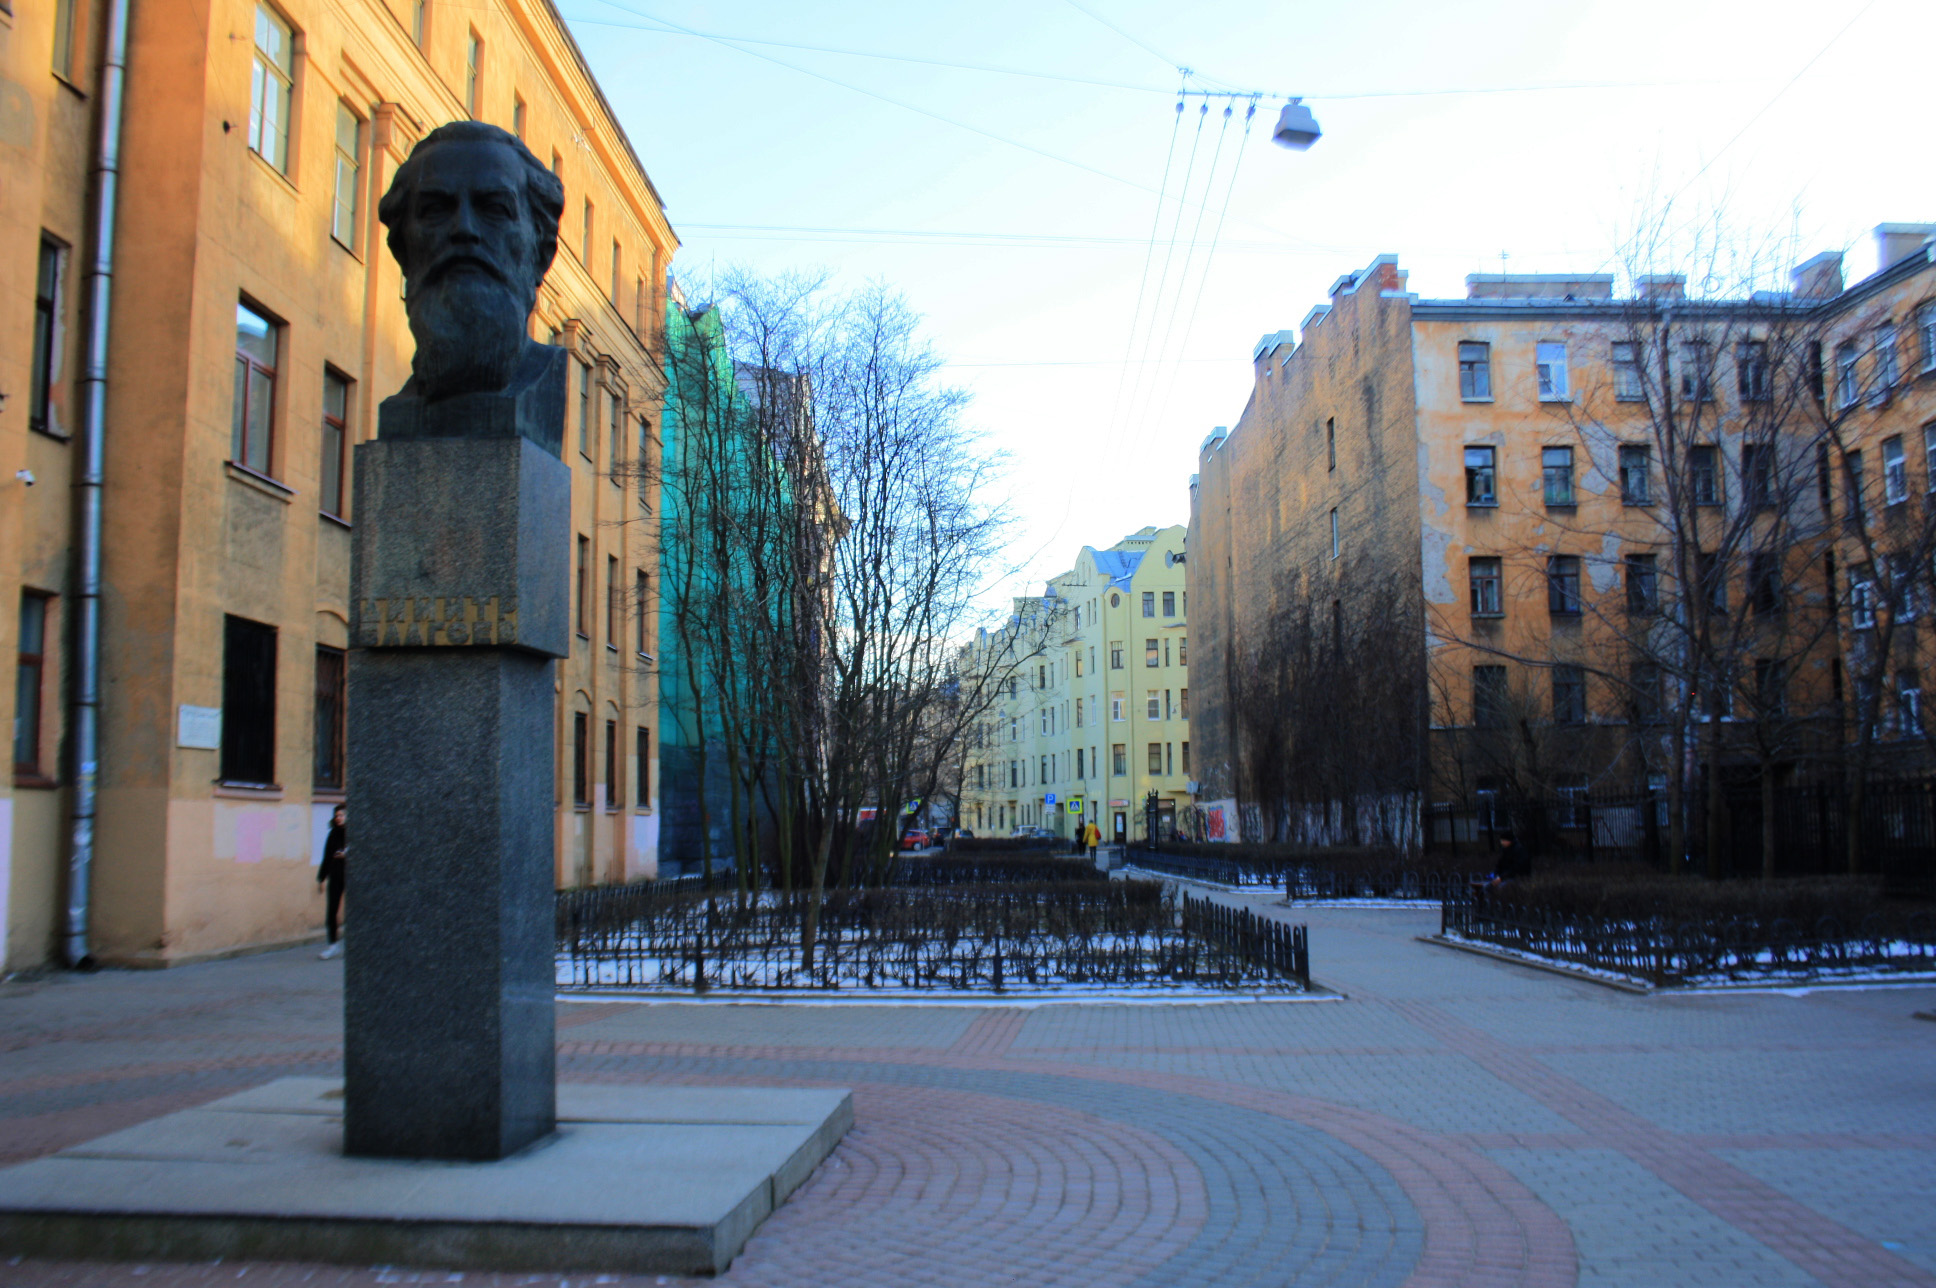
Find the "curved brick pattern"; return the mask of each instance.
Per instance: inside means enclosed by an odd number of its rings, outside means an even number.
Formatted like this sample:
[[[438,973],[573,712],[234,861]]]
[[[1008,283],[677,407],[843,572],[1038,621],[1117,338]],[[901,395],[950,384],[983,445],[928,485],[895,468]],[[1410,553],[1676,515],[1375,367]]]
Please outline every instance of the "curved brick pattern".
[[[562,1075],[571,1080],[809,1082],[857,1087],[858,1127],[834,1156],[753,1239],[722,1285],[1083,1284],[1340,1284],[1608,1286],[1936,1284],[1936,1105],[1927,1094],[1930,1025],[1910,1017],[1936,1008],[1936,989],[1643,998],[1417,943],[1433,913],[1282,908],[1237,895],[1262,913],[1310,923],[1317,974],[1346,1000],[1170,1006],[809,1006],[568,1003],[560,1007]],[[154,973],[66,977],[0,988],[0,1157],[35,1155],[286,1073],[339,1071],[341,965],[296,952]],[[444,1272],[276,1265],[136,1266],[0,1264],[0,1283],[141,1288],[448,1283]],[[467,1275],[465,1288],[588,1288],[599,1276]],[[612,1277],[608,1284],[640,1288],[659,1279]]]

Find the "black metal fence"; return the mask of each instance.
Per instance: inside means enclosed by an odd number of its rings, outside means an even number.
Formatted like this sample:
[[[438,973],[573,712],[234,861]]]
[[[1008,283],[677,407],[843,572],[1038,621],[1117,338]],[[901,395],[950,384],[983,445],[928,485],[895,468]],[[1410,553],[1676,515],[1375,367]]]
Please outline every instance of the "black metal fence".
[[[802,934],[810,896],[765,892],[742,907],[731,896],[641,895],[621,917],[617,903],[588,904],[560,914],[559,982],[564,985],[736,990],[851,989],[1050,991],[1073,987],[1300,988],[1308,979],[1308,952],[1279,945],[1265,932],[1207,937],[1159,883],[1115,881],[1080,885],[883,889],[829,892],[820,910],[813,966],[802,965]]]
[[[890,884],[907,887],[959,885],[996,885],[1020,882],[1085,882],[1108,881],[1108,876],[1089,861],[1041,852],[1020,853],[956,854],[898,859],[891,871]]]
[[[1538,859],[1641,864],[1668,870],[1669,803],[1664,790],[1637,795],[1604,796],[1582,793],[1539,798],[1482,793],[1470,801],[1427,805],[1424,831],[1428,852],[1455,853],[1491,849],[1508,830]],[[1689,793],[1685,853],[1679,866],[1737,876],[1760,876],[1764,870],[1764,845],[1771,832],[1775,876],[1838,874],[1849,871],[1850,797],[1841,783],[1777,788],[1772,794],[1771,830],[1763,830],[1765,803],[1756,783],[1730,784],[1725,791],[1716,862],[1709,863],[1708,795],[1704,790]],[[1860,823],[1861,872],[1882,875],[1893,893],[1936,895],[1936,779],[1872,782],[1865,792]]]
[[[1893,921],[1872,915],[1851,926],[1825,916],[1811,923],[1782,919],[1763,921],[1741,918],[1695,920],[1602,918],[1506,905],[1481,891],[1461,891],[1443,900],[1442,933],[1553,960],[1645,979],[1659,985],[1751,979],[1802,979],[1936,970],[1936,913],[1922,910]]]
[[[1262,966],[1276,975],[1294,979],[1308,990],[1310,981],[1307,927],[1291,925],[1253,914],[1250,910],[1226,907],[1207,899],[1197,899],[1185,893],[1181,901],[1183,931],[1244,959]]]
[[[1284,889],[1288,898],[1303,900],[1378,899],[1435,901],[1471,883],[1472,872],[1435,869],[1331,866],[1307,856],[1274,859],[1251,856],[1215,857],[1131,847],[1126,852],[1126,862],[1139,868],[1233,887],[1274,887]]]

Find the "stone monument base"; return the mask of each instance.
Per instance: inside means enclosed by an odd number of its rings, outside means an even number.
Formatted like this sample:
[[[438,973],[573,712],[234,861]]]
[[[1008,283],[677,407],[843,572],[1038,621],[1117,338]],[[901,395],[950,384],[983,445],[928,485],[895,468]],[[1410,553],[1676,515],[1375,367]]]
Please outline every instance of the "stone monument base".
[[[346,1157],[342,1152],[342,1087],[332,1079],[292,1077],[148,1122],[0,1172],[0,1254],[92,1260],[275,1260],[476,1270],[699,1274],[721,1273],[759,1225],[835,1147],[854,1119],[848,1090],[559,1085],[557,1132],[513,1157],[483,1164]]]

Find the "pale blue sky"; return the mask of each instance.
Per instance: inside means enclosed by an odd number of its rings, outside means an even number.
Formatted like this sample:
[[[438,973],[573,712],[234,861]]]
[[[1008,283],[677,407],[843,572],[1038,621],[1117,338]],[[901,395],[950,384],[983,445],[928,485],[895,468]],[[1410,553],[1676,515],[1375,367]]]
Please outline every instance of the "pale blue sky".
[[[1425,296],[1462,296],[1467,272],[1532,271],[1612,271],[1626,230],[1662,197],[1795,237],[1803,252],[1846,248],[1853,277],[1874,266],[1869,231],[1879,221],[1936,221],[1929,131],[1936,120],[1936,5],[1924,0],[1735,4],[1698,0],[1322,4],[1223,0],[994,0],[910,4],[559,0],[684,241],[675,270],[825,268],[846,284],[879,277],[906,293],[975,402],[969,414],[1010,457],[1027,574],[1012,590],[1067,568],[1081,544],[1106,544],[1146,523],[1185,522],[1196,447],[1214,425],[1235,423],[1249,393],[1251,348],[1261,334],[1294,327],[1337,277],[1392,251]],[[1218,154],[1222,103],[1215,105],[1190,164],[1200,101],[1192,98],[1173,151],[1178,61],[1199,74],[1192,86],[1303,94],[1326,133],[1308,153],[1292,153],[1267,142],[1282,97],[1264,97],[1247,141],[1240,106]],[[1043,73],[1051,79],[935,66],[940,61]],[[1186,168],[1196,206],[1175,203]]]

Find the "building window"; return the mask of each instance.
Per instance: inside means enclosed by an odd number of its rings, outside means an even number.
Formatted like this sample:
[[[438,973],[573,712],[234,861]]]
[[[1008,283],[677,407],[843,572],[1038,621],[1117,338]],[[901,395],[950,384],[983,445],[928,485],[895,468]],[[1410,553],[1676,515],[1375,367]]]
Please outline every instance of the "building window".
[[[1124,665],[1122,644],[1113,641],[1110,645],[1111,670],[1122,670]]]
[[[640,417],[638,421],[638,467],[637,471],[638,481],[637,499],[640,508],[649,510],[650,506],[649,493],[651,472],[646,465],[651,458],[649,450],[651,434],[651,426],[648,418]]]
[[[1884,469],[1885,503],[1891,505],[1906,501],[1908,493],[1908,483],[1905,455],[1901,436],[1892,436],[1881,443]]]
[[[514,93],[512,120],[512,132],[522,141],[526,141],[527,105],[521,96]]]
[[[1182,765],[1182,772],[1186,775],[1191,774],[1191,766],[1190,743],[1185,741],[1180,744],[1180,754]]]
[[[1553,719],[1555,724],[1583,724],[1587,719],[1585,674],[1583,668],[1576,665],[1556,665],[1552,670],[1553,696]]]
[[[1738,395],[1742,401],[1766,401],[1771,395],[1770,369],[1768,363],[1768,347],[1766,341],[1744,341],[1737,346],[1736,354]]]
[[[1466,502],[1468,506],[1495,506],[1497,502],[1496,481],[1496,449],[1489,446],[1469,446],[1464,449],[1464,462],[1466,489]]]
[[[1334,560],[1339,558],[1341,553],[1341,529],[1338,509],[1334,506],[1329,512],[1330,544],[1330,557]]]
[[[1857,629],[1869,629],[1875,626],[1873,572],[1871,566],[1864,564],[1851,568],[1849,575],[1848,598],[1853,626]]]
[[[231,615],[225,617],[220,764],[220,777],[223,782],[255,786],[272,786],[275,782],[277,630],[271,626]]]
[[[1718,554],[1714,552],[1696,551],[1694,555],[1695,563],[1695,591],[1703,597],[1709,611],[1718,616],[1726,616],[1729,610],[1729,600],[1726,574]]]
[[[1569,394],[1566,344],[1559,342],[1537,342],[1536,347],[1536,372],[1539,400],[1544,401],[1568,401]]]
[[[1078,780],[1086,778],[1086,753],[1084,748],[1077,748],[1075,752],[1075,775]]]
[[[1663,716],[1661,673],[1659,666],[1653,663],[1634,663],[1630,670],[1629,679],[1632,701],[1632,718],[1638,724],[1659,724]]]
[[[594,243],[595,220],[593,203],[588,197],[583,204],[583,221],[581,251],[581,261],[588,273],[592,265],[591,253]]]
[[[1912,668],[1899,672],[1897,678],[1897,701],[1898,731],[1902,736],[1911,737],[1920,734],[1922,728],[1920,718],[1920,686],[1919,671]]]
[[[1859,449],[1846,452],[1844,457],[1847,516],[1849,523],[1859,523],[1866,518],[1863,453]]]
[[[1875,366],[1874,400],[1880,401],[1900,380],[1897,327],[1892,323],[1886,323],[1876,329],[1874,336]]]
[[[1893,553],[1887,556],[1888,580],[1888,600],[1893,621],[1899,624],[1913,622],[1920,613],[1923,596],[1919,593],[1914,558],[1908,553]]]
[[[1179,637],[1177,641],[1177,666],[1182,667],[1187,667],[1187,637]],[[1185,599],[1185,608],[1187,613],[1187,593]]]
[[[1147,749],[1147,773],[1153,776],[1160,776],[1163,771],[1162,743],[1158,742],[1150,742]]]
[[[1159,664],[1159,641],[1154,638],[1146,639],[1145,664],[1147,668],[1156,668]]]
[[[1162,616],[1166,618],[1174,617],[1176,613],[1176,595],[1174,591],[1163,591],[1162,596]]]
[[[647,727],[637,727],[635,739],[635,802],[638,808],[648,808],[651,803],[651,780],[650,765],[651,733]]]
[[[1150,720],[1154,721],[1161,718],[1161,707],[1160,692],[1156,690],[1147,690],[1146,695],[1146,717]]]
[[[425,46],[428,28],[428,0],[412,0],[411,32],[414,42],[421,48]]]
[[[1859,401],[1859,383],[1857,373],[1857,350],[1854,342],[1845,342],[1837,347],[1835,356],[1836,374],[1837,406],[1844,409],[1852,407]]]
[[[1681,352],[1680,375],[1680,395],[1683,400],[1696,401],[1707,401],[1713,398],[1712,387],[1713,365],[1712,346],[1706,340],[1693,340],[1682,343]]]
[[[45,648],[51,596],[28,590],[21,597],[18,640],[13,739],[14,772],[17,776],[44,777],[41,760],[42,720],[45,680]]]
[[[1471,611],[1474,617],[1498,617],[1503,615],[1501,560],[1494,556],[1469,559],[1469,572]]]
[[[1741,464],[1743,503],[1751,510],[1769,509],[1775,505],[1774,450],[1773,444],[1744,444],[1741,449]]]
[[[267,5],[258,3],[255,10],[255,42],[252,79],[252,96],[248,146],[277,170],[286,174],[289,168],[289,144],[293,75],[294,35],[290,26]]]
[[[350,381],[333,370],[326,369],[324,375],[324,393],[321,431],[320,508],[324,513],[340,518],[345,516],[345,493],[347,436],[347,417]]]
[[[1481,665],[1473,667],[1473,721],[1475,727],[1489,729],[1504,728],[1507,722],[1508,704],[1506,669],[1503,665]]]
[[[589,638],[590,609],[589,605],[590,541],[581,534],[577,540],[576,585],[577,610],[576,615],[576,631],[579,636]]]
[[[1542,449],[1543,500],[1547,506],[1572,506],[1576,503],[1574,483],[1573,452],[1570,447],[1548,447]]]
[[[1178,699],[1178,712],[1179,718],[1187,720],[1190,716],[1189,705],[1189,690],[1186,686],[1179,690]]]
[[[334,198],[332,212],[332,238],[353,252],[358,249],[359,224],[358,219],[363,123],[346,102],[339,101],[336,125]]]
[[[1335,418],[1327,418],[1326,429],[1328,471],[1335,471],[1337,466],[1337,459],[1335,429]]]
[[[622,780],[619,756],[618,723],[609,719],[605,724],[605,773],[604,777],[605,795],[605,805],[607,809],[619,809],[622,805]]]
[[[593,417],[593,386],[592,367],[587,363],[580,362],[579,367],[579,397],[578,418],[580,430],[580,452],[587,460],[591,458],[590,428]]]
[[[1916,326],[1920,356],[1920,369],[1925,372],[1936,371],[1936,300],[1919,305],[1916,311]]]
[[[623,396],[615,390],[610,394],[609,419],[609,456],[607,464],[608,476],[613,486],[623,488],[622,476],[624,460],[623,445],[625,421]]]
[[[636,644],[635,651],[642,656],[649,655],[648,612],[649,590],[649,578],[644,570],[635,570],[636,624]]]
[[[573,804],[580,807],[587,807],[590,803],[590,759],[591,753],[590,736],[590,715],[584,712],[573,712]]]
[[[1549,611],[1553,616],[1578,616],[1582,611],[1581,588],[1581,561],[1578,556],[1558,555],[1548,558],[1548,573]]]
[[[481,72],[484,52],[483,41],[473,29],[468,36],[466,48],[465,93],[466,111],[475,119],[480,115],[481,91]]]
[[[273,457],[274,411],[280,329],[277,323],[242,302],[237,308],[237,342],[232,415],[231,460],[267,477],[271,472]]]
[[[1155,601],[1155,593],[1150,591],[1144,591],[1141,597],[1142,616],[1146,618],[1152,618],[1156,616]]]
[[[74,61],[76,26],[78,5],[77,0],[56,0],[54,7],[54,24],[51,67],[55,74],[69,80],[74,79],[76,72]],[[11,2],[6,11],[12,13]]]
[[[1785,598],[1781,556],[1773,552],[1756,552],[1749,557],[1749,605],[1754,613],[1765,616],[1777,615],[1783,610]]]
[[[621,596],[618,558],[608,555],[608,569],[606,607],[606,635],[608,648],[616,650],[619,646],[621,614],[620,604]]]
[[[1112,744],[1112,775],[1117,776],[1127,776],[1127,753],[1126,744]]]
[[[1690,489],[1694,504],[1712,506],[1721,504],[1718,453],[1713,445],[1689,447],[1688,460]]]
[[[61,320],[61,288],[67,248],[56,240],[43,234],[39,245],[28,415],[29,428],[44,433],[61,436],[54,414],[52,393],[59,379]]]
[[[1651,451],[1647,445],[1624,445],[1619,448],[1619,463],[1621,498],[1624,505],[1646,505],[1650,503],[1650,479]]]
[[[1459,342],[1458,353],[1461,399],[1465,401],[1490,401],[1492,397],[1490,375],[1489,344],[1478,342]]]
[[[1755,687],[1756,705],[1759,711],[1768,715],[1780,716],[1786,713],[1785,691],[1786,683],[1785,667],[1779,660],[1757,659],[1755,663]]]
[[[1634,341],[1612,343],[1612,365],[1616,401],[1640,401],[1644,397],[1639,358],[1639,347]]]
[[[1110,698],[1110,718],[1112,722],[1122,722],[1126,717],[1126,697],[1121,693],[1111,693]]]
[[[346,656],[343,650],[318,645],[315,662],[313,785],[318,788],[340,790],[345,786],[346,706]]]
[[[1656,556],[1651,554],[1627,554],[1624,561],[1627,612],[1638,616],[1651,615],[1658,610],[1659,603]]]

